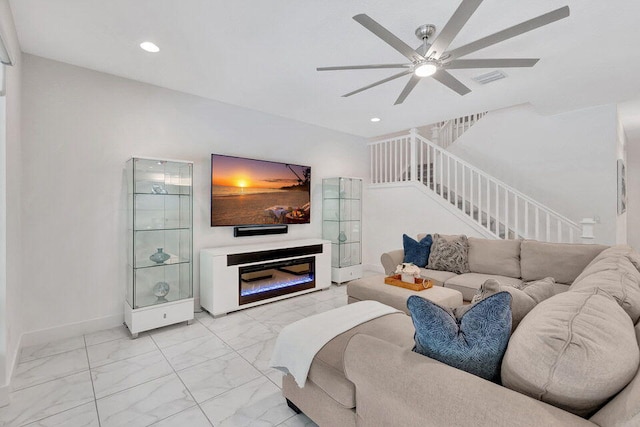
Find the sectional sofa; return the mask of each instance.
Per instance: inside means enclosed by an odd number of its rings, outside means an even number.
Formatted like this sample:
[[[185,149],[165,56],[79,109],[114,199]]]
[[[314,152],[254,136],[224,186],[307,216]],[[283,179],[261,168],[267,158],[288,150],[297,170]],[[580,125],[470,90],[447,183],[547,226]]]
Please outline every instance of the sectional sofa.
[[[608,246],[594,245],[550,243],[531,240],[497,240],[468,237],[468,262],[470,272],[462,274],[422,268],[421,275],[432,279],[435,284],[460,291],[465,301],[470,301],[484,282],[490,278],[496,278],[501,284],[519,287],[524,283],[550,277],[554,277],[559,292],[566,291],[576,278],[595,257]],[[381,262],[387,275],[392,274],[398,264],[403,261],[404,251],[400,249],[384,253],[381,257]],[[419,234],[418,240],[422,239],[426,234]]]
[[[526,315],[512,334],[502,362],[501,381],[492,382],[414,352],[414,327],[410,317],[403,313],[390,314],[362,324],[338,336],[325,345],[314,358],[305,387],[299,388],[289,374],[283,378],[283,393],[292,407],[300,410],[321,426],[445,426],[640,426],[640,375],[637,371],[640,360],[640,255],[629,247],[543,243],[529,240],[501,241],[469,238],[469,273],[458,275],[452,273],[424,270],[424,274],[447,286],[457,289],[469,300],[487,277],[497,278],[504,285],[521,283],[548,277],[556,278],[558,293],[541,302]],[[402,255],[396,251],[383,255],[382,262],[389,273]]]

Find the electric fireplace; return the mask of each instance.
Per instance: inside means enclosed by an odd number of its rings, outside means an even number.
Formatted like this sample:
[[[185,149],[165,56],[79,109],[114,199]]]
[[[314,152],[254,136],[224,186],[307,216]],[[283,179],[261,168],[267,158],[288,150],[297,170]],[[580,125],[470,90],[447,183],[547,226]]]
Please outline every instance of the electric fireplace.
[[[243,266],[239,266],[239,301],[240,305],[304,290],[315,288],[315,257],[300,258]]]
[[[291,240],[205,248],[200,251],[200,305],[213,316],[218,316],[242,309],[278,300],[329,288],[331,284],[331,241],[318,239]]]

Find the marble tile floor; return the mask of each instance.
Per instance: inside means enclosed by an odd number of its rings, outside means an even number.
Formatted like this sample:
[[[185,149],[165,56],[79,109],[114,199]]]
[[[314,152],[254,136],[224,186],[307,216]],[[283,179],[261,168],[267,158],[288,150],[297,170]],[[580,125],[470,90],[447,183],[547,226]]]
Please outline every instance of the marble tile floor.
[[[283,374],[267,366],[278,332],[290,322],[346,304],[346,286],[332,286],[328,289],[244,310],[215,319],[206,313],[196,313],[196,320],[192,325],[178,324],[140,334],[139,339],[131,340],[125,326],[41,345],[23,348],[11,382],[10,405],[0,408],[0,426],[97,426],[101,427],[122,426],[254,426],[316,426],[303,414],[297,415],[287,406],[280,389]]]

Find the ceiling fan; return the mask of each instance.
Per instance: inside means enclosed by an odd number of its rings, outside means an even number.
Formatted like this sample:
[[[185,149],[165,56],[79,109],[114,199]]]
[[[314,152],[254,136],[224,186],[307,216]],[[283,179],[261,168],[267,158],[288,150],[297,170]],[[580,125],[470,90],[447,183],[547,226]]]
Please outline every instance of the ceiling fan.
[[[317,71],[400,68],[404,70],[389,77],[343,95],[343,97],[348,97],[379,85],[410,74],[411,77],[395,102],[395,106],[402,103],[422,78],[430,76],[462,96],[472,91],[446,70],[455,69],[521,67],[532,67],[538,62],[539,58],[487,59],[457,59],[479,50],[567,17],[570,13],[568,5],[457,48],[447,51],[450,44],[478,7],[484,0],[463,0],[448,22],[430,44],[429,40],[436,30],[436,26],[428,24],[419,26],[415,32],[418,39],[422,41],[422,45],[415,50],[408,45],[366,14],[358,14],[352,18],[362,25],[407,58],[411,62],[400,64],[382,64],[324,67],[318,67]]]

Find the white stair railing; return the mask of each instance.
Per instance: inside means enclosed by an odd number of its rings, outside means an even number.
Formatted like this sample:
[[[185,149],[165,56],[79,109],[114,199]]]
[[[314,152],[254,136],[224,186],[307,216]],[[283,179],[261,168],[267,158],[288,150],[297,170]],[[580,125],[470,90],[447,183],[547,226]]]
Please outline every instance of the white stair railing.
[[[447,151],[442,147],[418,135],[414,128],[409,134],[369,144],[371,185],[375,187],[406,182],[418,182],[424,185],[438,197],[448,201],[470,219],[496,237],[507,239],[527,238],[551,242],[575,242],[581,237],[581,227],[569,219],[529,197],[501,181],[478,169]]]
[[[459,117],[434,124],[431,128],[432,136],[432,140],[442,147],[447,148],[474,125],[478,121],[488,113],[486,112],[485,112]]]

